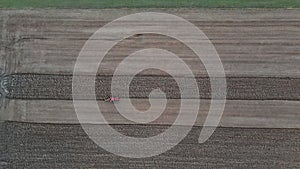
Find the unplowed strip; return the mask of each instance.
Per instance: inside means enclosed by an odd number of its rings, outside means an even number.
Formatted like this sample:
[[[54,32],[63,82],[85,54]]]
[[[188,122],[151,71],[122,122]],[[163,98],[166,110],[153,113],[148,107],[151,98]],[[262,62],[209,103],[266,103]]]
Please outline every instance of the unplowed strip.
[[[228,100],[221,120],[219,126],[226,127],[240,127],[263,128],[300,128],[300,103],[293,101],[252,101],[232,100]],[[2,120],[27,122],[46,123],[68,123],[75,124],[79,123],[72,101],[42,100],[10,100],[7,110],[1,112]],[[101,101],[97,102],[102,113],[109,124],[134,124],[136,123],[124,118],[115,107],[114,104]],[[171,99],[168,102],[162,115],[150,124],[165,125],[169,125],[173,124],[178,114],[180,105],[180,101]],[[206,119],[210,104],[210,100],[201,100],[198,116],[194,125],[197,126],[203,126],[205,119]],[[136,108],[142,112],[148,109],[150,105],[147,99],[132,99],[131,101]],[[99,112],[94,112],[91,114],[84,116],[85,123],[97,124],[99,119],[95,118]],[[191,111],[187,110],[182,112],[185,119],[188,119],[192,116]],[[124,107],[121,111],[128,111],[128,107]],[[154,106],[154,111],[159,108]],[[120,102],[125,101],[122,98]]]
[[[194,24],[204,32],[214,45],[223,63],[226,74],[231,77],[291,77],[295,78],[299,77],[300,67],[300,52],[299,48],[300,42],[300,10],[219,10],[193,9],[152,9],[149,11],[166,12],[183,17]],[[10,58],[9,67],[13,67],[15,72],[22,73],[72,74],[75,63],[79,53],[88,38],[97,30],[109,22],[121,16],[138,12],[144,12],[149,10],[143,9],[111,9],[109,10],[28,10],[16,11],[12,10],[6,11],[0,11],[0,18],[2,37],[0,42],[1,46],[2,57]],[[206,76],[206,72],[204,67],[199,65],[197,59],[190,50],[176,40],[156,35],[141,35],[128,38],[122,43],[117,45],[117,49],[113,50],[103,63],[102,67],[103,71],[98,73],[105,75],[112,75],[113,72],[112,67],[116,66],[125,56],[139,49],[153,47],[164,48],[176,54],[188,62],[194,72],[198,76]],[[179,25],[180,33],[185,34],[189,36],[191,43],[197,35],[190,35],[189,32],[185,32],[185,25]],[[145,71],[146,75],[152,74]],[[170,65],[173,61],[168,61]]]

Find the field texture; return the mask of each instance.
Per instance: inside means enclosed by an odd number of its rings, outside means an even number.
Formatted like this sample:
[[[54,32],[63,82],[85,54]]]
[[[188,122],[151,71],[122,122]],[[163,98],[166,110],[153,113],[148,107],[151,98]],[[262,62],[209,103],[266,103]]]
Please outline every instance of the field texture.
[[[15,8],[19,9],[24,8],[66,8],[89,9],[118,8],[173,8],[180,8],[184,7],[193,8],[300,8],[300,0],[254,0],[250,1],[246,0],[112,0],[114,1],[108,0],[84,0],[63,0],[65,1],[57,0],[45,0],[41,1],[37,0],[0,0],[0,8]]]
[[[169,9],[149,9],[133,8],[131,9],[101,9],[97,10],[67,9],[0,10],[0,65],[13,79],[0,112],[0,168],[253,168],[299,168],[300,160],[300,44],[300,9],[210,9],[191,8]],[[203,31],[214,45],[222,61],[226,75],[228,100],[221,120],[216,131],[208,141],[203,144],[198,144],[197,140],[210,106],[210,85],[204,66],[187,47],[172,38],[155,34],[136,34],[120,42],[109,51],[101,63],[96,80],[96,93],[99,107],[109,124],[120,133],[134,137],[151,137],[166,130],[178,117],[180,97],[177,84],[163,71],[145,70],[135,77],[130,86],[130,97],[120,94],[120,102],[113,104],[102,101],[110,95],[111,78],[118,64],[132,52],[146,48],[158,48],[168,50],[176,54],[191,67],[200,88],[201,103],[195,125],[187,137],[171,150],[154,157],[142,159],[132,159],[116,156],[97,146],[81,128],[72,102],[72,78],[74,66],[79,53],[88,38],[97,30],[109,22],[122,16],[146,11],[171,13],[185,18]],[[228,1],[221,3],[214,1],[198,1],[194,4],[190,1],[150,1],[100,1],[82,1],[78,3],[74,1],[50,1],[46,0],[38,3],[34,1],[5,1],[0,1],[1,7],[16,8],[42,7],[77,8],[137,7],[297,7],[298,1]],[[147,125],[140,125],[123,117],[114,106],[130,99],[137,109],[143,111],[151,107],[148,98],[150,91],[159,88],[166,93],[168,100],[165,110],[159,118]],[[95,119],[93,115],[100,113],[96,111],[84,115],[87,124],[94,124]],[[142,64],[145,59],[136,59],[131,62],[132,67]],[[85,86],[90,84],[89,76],[84,75],[85,79],[79,84]],[[112,146],[129,143],[125,141],[120,143],[109,140],[108,144]],[[185,79],[190,78],[181,71],[177,78]],[[187,34],[185,25],[179,25],[178,29]],[[191,34],[190,42],[195,43],[196,34]],[[148,58],[155,63],[159,62],[154,55]],[[175,60],[165,59],[166,63],[173,65]],[[108,138],[100,129],[99,137]],[[188,110],[183,116],[188,119],[191,115]],[[109,33],[125,29],[121,28],[112,29]],[[153,144],[165,141],[157,138]],[[197,99],[190,97],[184,97],[180,100]],[[151,144],[144,147],[151,151]],[[126,80],[125,76],[118,81],[122,82]],[[109,41],[107,37],[99,37],[104,40]],[[92,57],[85,60],[92,63]],[[167,70],[178,69],[173,66]],[[164,23],[163,19],[157,23]],[[157,102],[162,98],[155,98]],[[211,59],[211,64],[216,60]]]

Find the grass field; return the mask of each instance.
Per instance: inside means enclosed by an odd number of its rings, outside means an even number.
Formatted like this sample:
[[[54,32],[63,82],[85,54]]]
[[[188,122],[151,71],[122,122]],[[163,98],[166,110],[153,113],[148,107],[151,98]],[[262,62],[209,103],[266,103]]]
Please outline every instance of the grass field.
[[[165,8],[177,8],[181,7],[204,8],[300,8],[300,0],[245,0],[0,0],[0,8],[11,8],[15,9],[34,8],[89,8],[96,8],[94,9],[103,8]]]

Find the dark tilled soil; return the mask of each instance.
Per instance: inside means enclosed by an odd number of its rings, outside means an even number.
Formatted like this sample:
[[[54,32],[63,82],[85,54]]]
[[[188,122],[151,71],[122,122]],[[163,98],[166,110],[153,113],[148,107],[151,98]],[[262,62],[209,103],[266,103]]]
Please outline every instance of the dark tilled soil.
[[[214,168],[241,168],[245,167],[266,168],[298,168],[300,163],[300,133],[299,129],[262,129],[218,128],[209,140],[203,144],[198,144],[197,141],[201,128],[196,126],[181,143],[165,153],[154,157],[142,159],[130,159],[117,156],[110,153],[97,146],[85,133],[79,125],[36,124],[26,123],[5,122],[0,124],[1,131],[0,144],[1,150],[0,167],[5,168],[114,168],[197,168],[201,167]],[[137,136],[146,137],[163,131],[168,127],[164,126],[117,125],[113,127],[122,133],[131,136]]]
[[[227,84],[227,99],[242,100],[300,100],[300,79],[284,78],[226,78]],[[14,77],[8,98],[13,99],[55,99],[68,100],[72,99],[72,75],[50,75],[28,74],[16,74]],[[171,76],[136,76],[130,84],[130,98],[147,98],[152,90],[159,88],[166,93],[168,99],[178,99],[181,97],[177,83]],[[97,76],[95,87],[97,99],[104,99],[110,97],[111,83],[111,76]],[[201,98],[206,99],[211,99],[211,88],[209,78],[196,78]],[[80,82],[81,86],[91,85],[90,84],[92,78],[89,76],[84,76]],[[128,77],[122,77],[120,83],[118,92],[120,97],[124,97],[125,93],[120,90],[124,88],[122,78],[126,79]],[[191,86],[187,85],[188,92],[196,92]],[[88,92],[82,91],[83,94]]]

